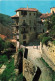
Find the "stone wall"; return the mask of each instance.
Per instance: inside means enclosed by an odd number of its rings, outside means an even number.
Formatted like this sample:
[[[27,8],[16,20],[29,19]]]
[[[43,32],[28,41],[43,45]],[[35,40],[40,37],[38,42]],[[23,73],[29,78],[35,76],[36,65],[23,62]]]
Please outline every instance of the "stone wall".
[[[40,50],[42,54],[42,56],[44,59],[50,66],[54,71],[55,69],[55,45],[50,42],[49,42],[47,47],[44,43],[43,47],[42,44],[40,47],[42,48]]]
[[[27,60],[27,59],[24,58],[23,61],[23,75],[26,79],[26,81],[32,81],[35,74],[36,70],[32,62]]]

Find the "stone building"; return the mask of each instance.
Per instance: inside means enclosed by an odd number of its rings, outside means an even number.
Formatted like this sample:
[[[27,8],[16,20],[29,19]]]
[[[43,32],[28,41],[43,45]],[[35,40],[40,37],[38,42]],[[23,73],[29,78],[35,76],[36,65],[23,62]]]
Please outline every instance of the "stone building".
[[[49,8],[51,9],[51,13],[55,13],[55,7],[51,7],[53,8]]]
[[[52,16],[55,12],[55,7],[50,8],[51,12],[49,14],[48,12],[44,14],[43,13],[40,17],[43,23],[46,19],[50,20],[51,14]]]
[[[15,24],[17,24],[13,26],[14,28],[17,40],[18,41],[20,41],[20,44],[26,45],[27,44],[31,41],[34,40],[37,35],[37,33],[41,33],[45,31],[45,30],[41,21],[40,17],[37,17],[38,10],[35,8],[30,8],[26,7],[28,8],[20,8],[15,11],[16,13],[17,14],[11,17],[11,18],[15,20]]]

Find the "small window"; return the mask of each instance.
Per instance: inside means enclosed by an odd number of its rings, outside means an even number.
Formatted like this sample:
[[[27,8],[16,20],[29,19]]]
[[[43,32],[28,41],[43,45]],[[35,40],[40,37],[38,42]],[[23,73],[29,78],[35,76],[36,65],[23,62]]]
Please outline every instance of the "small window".
[[[25,26],[25,20],[23,20],[23,26]]]
[[[26,39],[26,35],[23,35],[23,39]]]
[[[31,13],[28,14],[31,15]]]
[[[35,16],[35,13],[34,14]]]
[[[25,33],[25,28],[23,30]]]
[[[23,23],[25,23],[25,20],[23,20]]]
[[[43,32],[44,34],[44,30],[43,28]]]
[[[27,11],[21,11],[21,15],[25,16],[26,14],[27,16]]]

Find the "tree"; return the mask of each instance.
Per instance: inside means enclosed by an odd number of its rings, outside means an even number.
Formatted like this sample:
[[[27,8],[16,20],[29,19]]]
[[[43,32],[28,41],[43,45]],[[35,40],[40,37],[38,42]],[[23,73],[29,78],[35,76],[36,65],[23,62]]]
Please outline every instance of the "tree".
[[[5,43],[3,39],[1,37],[0,40],[0,54],[2,50],[3,52],[4,46],[5,48]]]
[[[54,24],[49,33],[50,36],[54,38],[55,36],[55,26]]]
[[[12,20],[10,17],[10,16],[3,14],[0,13],[0,23],[4,25],[5,26],[11,25],[13,21]]]
[[[52,15],[51,20],[53,27],[55,24],[55,15]]]
[[[52,26],[52,23],[48,20],[47,19],[44,23],[45,27],[47,27],[48,30],[50,30]]]

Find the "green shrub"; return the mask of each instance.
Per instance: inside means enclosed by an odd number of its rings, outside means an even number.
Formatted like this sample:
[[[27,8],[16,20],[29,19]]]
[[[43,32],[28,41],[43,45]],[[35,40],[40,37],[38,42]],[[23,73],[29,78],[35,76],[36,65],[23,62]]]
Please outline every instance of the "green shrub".
[[[55,40],[54,40],[52,42],[55,46]]]
[[[53,70],[52,69],[45,61],[41,56],[40,60],[44,63],[45,66],[46,64],[46,68],[47,66],[50,70],[52,75],[52,81],[55,81],[55,71]]]
[[[3,81],[9,81],[10,78],[15,75],[14,72],[14,67],[15,69],[14,64],[14,59],[12,59],[8,65],[7,63],[7,66],[3,73],[0,75],[0,80]]]
[[[15,46],[11,43],[13,42],[7,41],[5,43],[5,49],[14,47]]]
[[[23,81],[23,73],[22,73],[17,77],[16,81]]]
[[[18,53],[21,52],[23,53],[23,49],[22,48],[18,50]]]
[[[2,64],[7,62],[8,60],[7,56],[5,55],[1,55],[0,58],[0,63]]]
[[[5,43],[3,39],[1,37],[0,39],[0,52],[3,51],[4,47],[5,47]]]
[[[43,37],[42,42],[42,44],[46,44],[47,46],[48,41],[51,41],[52,40],[51,37]]]
[[[50,30],[49,35],[54,38],[55,38],[55,25],[51,27],[53,28]]]
[[[5,26],[12,25],[13,20],[10,18],[10,16],[3,14],[0,13],[0,23],[4,25]]]
[[[45,32],[44,34],[40,34],[39,37],[39,38],[41,42],[43,38],[48,36],[47,35]]]

